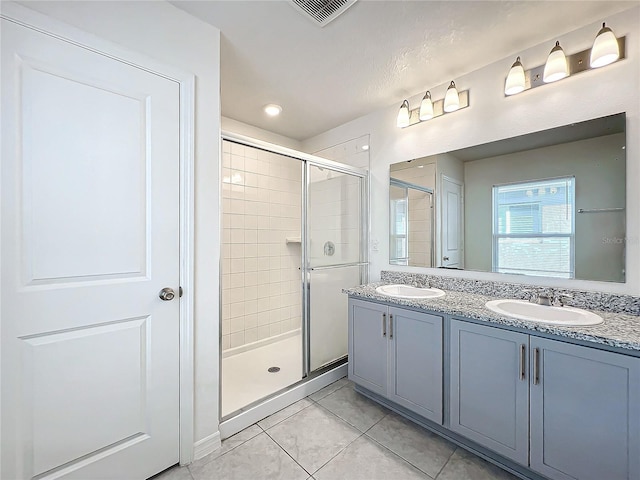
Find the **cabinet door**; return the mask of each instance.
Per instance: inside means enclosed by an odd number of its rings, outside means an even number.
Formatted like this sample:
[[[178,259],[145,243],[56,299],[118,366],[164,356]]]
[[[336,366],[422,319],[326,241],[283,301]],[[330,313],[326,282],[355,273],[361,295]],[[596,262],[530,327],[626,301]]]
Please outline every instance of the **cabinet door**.
[[[389,381],[388,398],[401,405],[437,423],[442,425],[442,317],[391,307],[389,307]]]
[[[554,479],[606,480],[630,480],[640,478],[640,359],[627,356],[535,337],[531,337],[532,372],[537,369],[539,381],[532,374],[531,385],[531,468]]]
[[[349,359],[348,364],[349,378],[354,382],[380,395],[386,395],[387,389],[387,351],[389,342],[387,336],[387,307],[370,302],[349,300]]]
[[[529,386],[526,377],[526,353],[529,341],[528,335],[456,320],[451,320],[451,375],[450,388],[451,430],[524,465],[528,465],[528,394]]]

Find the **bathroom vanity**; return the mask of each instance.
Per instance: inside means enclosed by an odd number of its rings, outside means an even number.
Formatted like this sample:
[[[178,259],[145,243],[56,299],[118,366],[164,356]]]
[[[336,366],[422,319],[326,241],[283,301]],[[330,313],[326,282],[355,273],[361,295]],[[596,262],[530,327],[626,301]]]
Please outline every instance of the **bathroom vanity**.
[[[498,314],[485,307],[486,302],[498,297],[514,298],[523,286],[428,276],[412,275],[405,283],[430,283],[446,292],[446,296],[419,300],[392,297],[378,293],[375,284],[345,290],[349,295],[349,376],[358,391],[451,440],[516,473],[532,478],[595,480],[635,480],[640,478],[640,323],[638,298],[574,291],[574,302],[597,312],[605,320],[602,324],[586,327],[569,327],[519,320]],[[401,274],[383,271],[383,283],[402,283],[392,276]]]

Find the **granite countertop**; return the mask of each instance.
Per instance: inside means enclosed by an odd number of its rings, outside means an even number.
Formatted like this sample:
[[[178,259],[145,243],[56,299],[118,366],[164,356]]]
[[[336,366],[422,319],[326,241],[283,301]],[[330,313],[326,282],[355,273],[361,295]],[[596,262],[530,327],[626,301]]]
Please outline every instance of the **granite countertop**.
[[[354,298],[374,300],[394,305],[410,307],[422,310],[477,320],[493,324],[513,327],[529,331],[542,333],[629,350],[640,352],[640,317],[634,315],[590,310],[604,318],[604,322],[598,325],[590,326],[561,326],[520,320],[495,313],[485,306],[485,302],[499,298],[479,294],[455,291],[447,291],[444,297],[420,300],[395,298],[377,293],[375,288],[389,282],[378,282],[346,289],[342,291]]]

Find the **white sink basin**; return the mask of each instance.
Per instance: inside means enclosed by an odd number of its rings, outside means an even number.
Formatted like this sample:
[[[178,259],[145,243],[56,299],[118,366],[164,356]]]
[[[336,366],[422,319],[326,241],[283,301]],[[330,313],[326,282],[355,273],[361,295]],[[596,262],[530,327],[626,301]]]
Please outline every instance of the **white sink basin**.
[[[570,326],[586,326],[599,324],[603,322],[603,318],[598,315],[588,311],[572,307],[567,307],[545,306],[529,302],[525,300],[505,299],[493,300],[486,303],[486,307],[495,312],[503,315],[523,320],[550,324]]]
[[[436,298],[444,296],[445,292],[436,288],[421,288],[400,284],[395,284],[391,285],[385,285],[377,287],[376,292],[396,298],[411,299],[421,299]]]

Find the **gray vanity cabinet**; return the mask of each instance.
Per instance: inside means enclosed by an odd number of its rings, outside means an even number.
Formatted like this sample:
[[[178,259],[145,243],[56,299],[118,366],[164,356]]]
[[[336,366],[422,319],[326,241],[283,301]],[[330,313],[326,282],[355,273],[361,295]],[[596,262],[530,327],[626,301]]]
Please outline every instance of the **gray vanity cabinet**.
[[[640,479],[640,359],[633,357],[531,336],[531,350],[532,374],[530,391],[531,411],[530,429],[531,437],[530,467],[550,478],[561,480],[625,480]]]
[[[349,300],[349,311],[348,334],[349,341],[348,350],[348,375],[352,381],[379,395],[386,396],[388,381],[388,354],[387,323],[388,307],[374,303],[354,300]]]
[[[450,429],[496,452],[555,480],[640,480],[640,359],[633,357],[462,321],[451,320]]]
[[[442,317],[395,307],[389,307],[365,301],[349,300],[349,378],[356,383],[432,421],[442,424],[442,390],[443,386],[442,365]]]
[[[526,367],[529,335],[457,320],[451,320],[450,355],[450,429],[490,449],[523,465],[527,465],[529,450],[529,388]]]
[[[392,328],[389,332],[389,380],[387,397],[396,403],[437,423],[442,425],[443,380],[442,317],[398,308],[389,307],[389,324]]]

